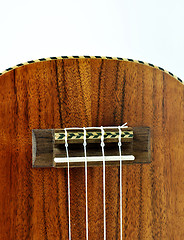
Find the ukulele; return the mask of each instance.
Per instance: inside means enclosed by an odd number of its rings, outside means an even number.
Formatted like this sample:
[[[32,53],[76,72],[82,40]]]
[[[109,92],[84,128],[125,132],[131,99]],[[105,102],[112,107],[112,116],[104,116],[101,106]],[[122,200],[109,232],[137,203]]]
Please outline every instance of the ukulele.
[[[65,57],[39,59],[35,61],[29,61],[8,69],[0,74],[0,191],[0,240],[19,240],[28,239],[40,240],[61,239],[71,240],[99,239],[104,240],[169,239],[184,239],[184,115],[184,88],[182,80],[165,70],[151,64],[124,58],[79,56]]]

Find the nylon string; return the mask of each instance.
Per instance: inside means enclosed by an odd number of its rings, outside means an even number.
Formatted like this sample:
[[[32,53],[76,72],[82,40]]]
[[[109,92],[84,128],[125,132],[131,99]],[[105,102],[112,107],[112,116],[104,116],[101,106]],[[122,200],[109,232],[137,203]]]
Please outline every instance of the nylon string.
[[[121,144],[122,146],[121,140],[121,136],[122,130],[121,132],[121,128],[120,126],[118,127],[119,131],[119,140],[118,144],[119,148],[120,162],[120,239],[122,240],[122,160],[121,155],[122,157],[121,150]]]
[[[86,129],[84,126],[83,130],[84,128],[84,141],[83,145],[84,147],[85,163],[85,183],[86,199],[86,240],[88,240],[88,202],[87,187],[87,152],[86,148],[87,144],[86,139]]]
[[[102,125],[101,127],[101,146],[102,150],[103,162],[103,202],[104,218],[104,240],[106,240],[106,208],[105,193],[106,193],[105,188],[105,159],[104,146],[105,148],[104,139],[104,130]]]
[[[65,127],[64,131],[65,129],[65,145],[67,158],[68,162],[67,160],[68,166],[68,212],[69,228],[68,227],[69,235],[69,240],[71,240],[71,223],[70,214],[71,216],[70,209],[70,179],[69,164],[69,154],[68,149],[67,134],[67,130]]]
[[[105,186],[105,154],[104,149],[105,145],[104,140],[104,129],[116,128],[118,128],[113,126],[111,127],[106,127],[100,126],[102,127],[87,127],[82,128],[78,127],[74,128],[65,128],[65,145],[67,158],[68,168],[68,204],[69,232],[69,240],[71,240],[71,224],[70,215],[71,217],[70,208],[70,181],[69,162],[69,154],[68,149],[67,134],[67,130],[79,129],[83,129],[84,133],[84,144],[83,142],[84,147],[85,165],[85,182],[86,200],[86,239],[88,240],[88,204],[87,185],[87,152],[86,148],[87,144],[86,139],[86,129],[101,129],[101,144],[103,160],[103,202],[104,222],[104,240],[106,240],[106,202],[105,197],[106,193]],[[127,123],[126,123],[121,126],[118,127],[119,131],[119,142],[118,142],[120,158],[120,239],[122,240],[122,171],[121,144],[122,146],[121,139],[121,128],[128,128]]]

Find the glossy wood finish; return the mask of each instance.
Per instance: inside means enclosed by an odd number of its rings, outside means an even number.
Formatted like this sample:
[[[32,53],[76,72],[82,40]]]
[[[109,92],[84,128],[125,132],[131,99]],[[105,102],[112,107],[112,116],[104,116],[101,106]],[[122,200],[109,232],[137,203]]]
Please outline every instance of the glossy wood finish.
[[[13,239],[56,239],[68,239],[67,178],[67,169],[32,169],[31,129],[48,128],[118,125],[128,121],[128,126],[147,126],[151,128],[152,136],[151,140],[152,164],[123,165],[123,239],[184,239],[184,183],[183,179],[184,163],[184,87],[181,83],[162,71],[141,64],[114,60],[90,59],[67,59],[35,63],[18,68],[5,74],[0,77],[0,209],[0,239],[6,240]],[[103,239],[102,168],[98,167],[88,168],[89,228],[89,239]],[[85,201],[84,168],[76,168],[71,170],[71,205],[72,239],[85,239]],[[106,174],[107,239],[119,239],[119,167],[106,167]]]

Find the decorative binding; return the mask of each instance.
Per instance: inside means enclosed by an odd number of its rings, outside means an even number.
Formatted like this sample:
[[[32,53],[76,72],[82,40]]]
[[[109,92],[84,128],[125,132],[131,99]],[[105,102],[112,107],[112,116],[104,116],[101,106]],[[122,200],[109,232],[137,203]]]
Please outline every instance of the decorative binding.
[[[60,57],[55,57],[41,58],[36,60],[32,60],[22,63],[18,64],[13,67],[7,68],[5,71],[1,72],[0,71],[0,76],[10,71],[23,66],[34,63],[39,62],[55,60],[60,59],[101,59],[116,60],[132,62],[141,64],[149,66],[153,68],[159,69],[160,70],[168,74],[183,84],[184,84],[184,83],[180,78],[176,76],[172,73],[158,66],[154,65],[150,63],[144,62],[143,61],[126,58],[117,57],[99,56],[58,56]]]

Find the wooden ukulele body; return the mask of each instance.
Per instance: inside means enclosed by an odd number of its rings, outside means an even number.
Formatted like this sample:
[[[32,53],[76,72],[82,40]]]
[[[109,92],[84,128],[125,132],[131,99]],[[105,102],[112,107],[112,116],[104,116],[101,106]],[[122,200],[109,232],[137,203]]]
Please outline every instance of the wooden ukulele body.
[[[143,164],[123,165],[123,239],[179,239],[184,239],[184,128],[184,86],[172,76],[154,67],[134,62],[118,60],[77,58],[79,59],[61,59],[32,63],[8,72],[0,77],[0,218],[0,239],[4,240],[43,239],[68,239],[68,207],[67,184],[67,169],[32,169],[32,142],[31,135],[32,129],[51,129],[68,127],[99,126],[108,126],[120,125],[127,122],[129,126],[148,126],[151,130],[151,163]],[[103,212],[102,167],[89,167],[88,175],[89,239],[103,239]],[[85,239],[85,193],[84,168],[75,168],[70,170],[71,198],[71,218],[72,240]],[[107,239],[120,239],[119,200],[119,167],[106,166],[106,205]]]

